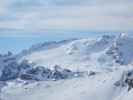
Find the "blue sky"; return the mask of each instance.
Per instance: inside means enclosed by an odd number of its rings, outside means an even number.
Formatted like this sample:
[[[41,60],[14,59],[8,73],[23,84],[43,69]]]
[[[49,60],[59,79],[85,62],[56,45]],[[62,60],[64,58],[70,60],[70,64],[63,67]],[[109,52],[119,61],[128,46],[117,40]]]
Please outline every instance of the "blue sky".
[[[123,32],[132,32],[133,30],[133,0],[1,0],[0,3],[0,52],[6,51],[10,49],[14,51],[21,51],[19,50],[37,42],[40,42],[44,40],[52,40],[68,38],[77,37],[83,37],[95,35],[98,32]],[[18,44],[21,43],[21,46]]]
[[[101,32],[80,32],[78,33],[64,33],[58,34],[52,35],[54,34],[49,34],[49,33],[42,36],[24,36],[26,37],[22,36],[15,36],[11,37],[7,36],[0,37],[0,53],[8,53],[6,52],[11,51],[16,54],[17,53],[21,52],[23,49],[27,49],[34,44],[41,43],[49,41],[60,41],[65,39],[76,38],[85,38],[92,37],[90,38],[97,37],[98,37],[104,34],[108,34],[110,33],[103,32],[99,33]],[[113,33],[116,34],[118,33]],[[112,34],[111,32],[110,34]]]

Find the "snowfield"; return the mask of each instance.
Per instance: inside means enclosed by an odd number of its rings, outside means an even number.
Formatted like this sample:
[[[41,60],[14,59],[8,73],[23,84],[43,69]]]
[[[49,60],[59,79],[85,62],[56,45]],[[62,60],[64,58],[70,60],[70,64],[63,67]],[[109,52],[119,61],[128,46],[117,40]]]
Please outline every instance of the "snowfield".
[[[26,50],[19,54],[14,56],[8,56],[0,57],[0,100],[133,100],[133,37],[123,34],[118,35],[120,36],[111,36],[105,35],[97,39],[75,39],[62,41],[58,42],[54,42],[39,44],[33,46],[28,50]]]
[[[3,99],[6,100],[56,100],[54,99],[61,100],[100,100],[113,100],[121,91],[125,89],[126,88],[117,87],[113,84],[119,79],[120,75],[118,75],[119,72],[115,71],[117,72],[103,73],[99,73],[98,75],[94,76],[78,78],[73,79],[56,81],[40,82],[35,83],[27,85],[23,85],[19,87],[17,86],[10,86],[2,89],[4,91],[1,97],[5,98]]]

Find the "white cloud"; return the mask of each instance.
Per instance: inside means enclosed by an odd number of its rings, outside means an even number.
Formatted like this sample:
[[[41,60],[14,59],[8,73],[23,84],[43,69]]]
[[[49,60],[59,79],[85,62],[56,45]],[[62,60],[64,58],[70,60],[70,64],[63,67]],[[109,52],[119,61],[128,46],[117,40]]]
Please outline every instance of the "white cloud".
[[[91,31],[124,31],[122,32],[129,31],[133,31],[133,5],[133,1],[129,0],[77,0],[35,0],[37,1],[29,0],[2,0],[0,6],[0,29],[4,29],[5,31],[0,31],[0,35],[3,32],[9,32],[9,30],[7,31],[5,30],[8,29],[16,30],[14,31],[19,33],[18,34],[22,32],[47,32],[51,30],[55,30],[60,32],[60,30],[71,30],[82,31],[86,30]]]

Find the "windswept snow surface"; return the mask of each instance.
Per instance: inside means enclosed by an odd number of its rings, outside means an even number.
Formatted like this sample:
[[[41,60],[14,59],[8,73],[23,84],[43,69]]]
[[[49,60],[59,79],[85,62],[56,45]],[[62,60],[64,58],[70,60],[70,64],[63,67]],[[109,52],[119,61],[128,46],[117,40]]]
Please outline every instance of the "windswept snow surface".
[[[54,80],[34,81],[35,82],[16,79],[17,80],[12,80],[0,83],[1,90],[0,95],[0,100],[133,100],[133,67],[132,69],[133,61],[133,37],[131,37],[126,34],[121,34],[118,36],[111,36],[105,35],[100,38],[96,39],[77,39],[67,40],[59,42],[54,42],[35,45],[29,49],[16,56],[18,63],[22,62],[23,60],[27,60],[34,65],[34,70],[39,66],[47,68],[51,70],[58,66],[62,69],[68,69],[73,72],[79,72],[84,73],[80,78],[79,76],[65,79]],[[4,63],[1,57],[0,62]],[[2,74],[2,69],[1,72]]]
[[[56,100],[54,99],[59,100],[113,100],[121,91],[122,90],[121,87],[115,87],[114,83],[120,78],[120,75],[117,73],[122,73],[119,71],[115,71],[117,72],[104,73],[100,73],[95,76],[88,77],[84,77],[72,79],[66,80],[55,81],[41,82],[33,83],[28,85],[16,86],[11,86],[3,88],[3,93],[1,96],[2,99],[3,97],[3,100]]]

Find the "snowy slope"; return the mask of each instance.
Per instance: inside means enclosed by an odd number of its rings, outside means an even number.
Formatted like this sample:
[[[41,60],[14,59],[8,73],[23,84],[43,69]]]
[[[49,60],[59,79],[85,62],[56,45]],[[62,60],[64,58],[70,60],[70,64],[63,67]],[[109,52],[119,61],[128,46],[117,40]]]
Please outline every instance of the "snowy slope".
[[[104,37],[95,40],[89,39],[84,39],[74,40],[71,42],[60,46],[56,48],[54,48],[47,50],[42,50],[35,52],[34,52],[23,57],[22,58],[21,60],[25,59],[35,63],[38,65],[43,65],[47,67],[47,66],[51,68],[56,65],[58,65],[64,68],[68,68],[74,70],[85,70],[95,65],[96,66],[102,66],[98,64],[101,63],[103,64],[102,60],[106,60],[102,58],[105,58],[110,59],[109,55],[108,58],[106,55],[104,56],[105,53],[107,48],[109,48],[114,39],[114,36],[102,36]]]
[[[129,87],[127,83],[125,83],[124,79],[128,77],[122,72],[126,71],[131,70],[130,65],[129,69],[127,68],[120,68],[119,70],[107,71],[103,71],[94,75],[89,76],[79,77],[71,79],[60,80],[56,81],[50,81],[34,82],[29,84],[15,81],[12,81],[8,82],[8,86],[4,87],[1,91],[0,98],[3,100],[56,100],[54,99],[61,100],[75,100],[73,99],[80,100],[132,100],[133,93],[131,88],[130,92],[128,89]],[[120,84],[117,83],[120,82]],[[133,69],[132,72],[133,74]],[[124,78],[123,76],[124,74]]]
[[[35,83],[28,85],[10,87],[10,86],[6,88],[3,89],[4,92],[3,93],[0,97],[5,99],[3,100],[56,100],[54,99],[59,100],[112,100],[114,99],[116,95],[118,95],[121,90],[121,87],[117,87],[113,84],[120,78],[120,75],[116,73],[119,73],[117,72],[112,72],[108,73],[101,73],[95,76],[78,78],[74,79],[57,81],[50,82],[43,82]],[[117,74],[117,78],[116,76]]]

